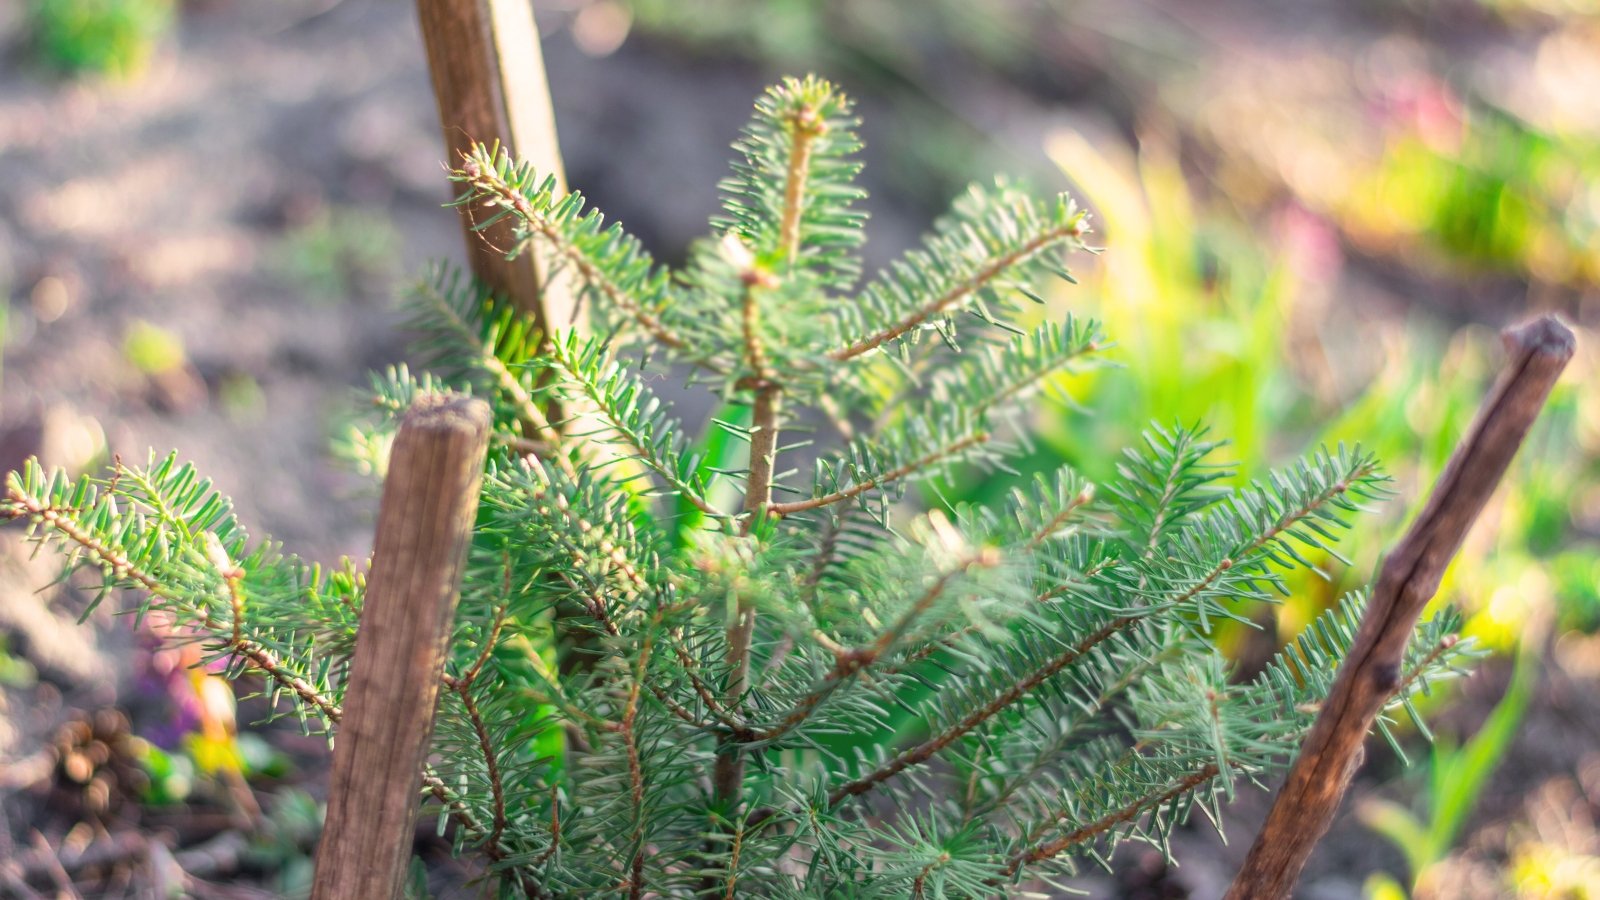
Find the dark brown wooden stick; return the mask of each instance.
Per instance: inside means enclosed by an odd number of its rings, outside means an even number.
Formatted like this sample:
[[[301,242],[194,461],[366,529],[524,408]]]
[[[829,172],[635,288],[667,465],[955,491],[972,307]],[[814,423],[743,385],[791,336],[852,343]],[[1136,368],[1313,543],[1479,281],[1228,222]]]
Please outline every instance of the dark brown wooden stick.
[[[414,819],[419,807],[422,772],[431,739],[438,690],[454,616],[466,547],[474,521],[490,426],[490,411],[482,401],[443,394],[421,397],[406,414],[395,442],[380,507],[372,566],[335,745],[326,821],[317,856],[312,897],[326,900],[397,897],[409,864]]]
[[[1384,563],[1358,634],[1329,694],[1228,895],[1229,900],[1275,900],[1287,897],[1311,852],[1330,825],[1362,756],[1363,743],[1380,711],[1398,687],[1403,654],[1422,610],[1437,590],[1444,571],[1505,472],[1575,349],[1574,335],[1554,317],[1549,315],[1503,334],[1509,358],[1501,376],[1440,477],[1424,508]]]
[[[564,173],[538,35],[529,0],[417,0],[417,8],[450,163],[454,165],[473,144],[499,141],[512,155],[531,161],[541,176],[554,175],[564,190]],[[482,233],[472,231],[474,210],[465,206],[460,208],[472,270],[492,291],[534,318],[543,332],[572,326],[577,309],[574,296],[561,283],[543,284],[541,267],[534,253],[525,253],[514,260],[504,258],[513,246],[509,219]]]

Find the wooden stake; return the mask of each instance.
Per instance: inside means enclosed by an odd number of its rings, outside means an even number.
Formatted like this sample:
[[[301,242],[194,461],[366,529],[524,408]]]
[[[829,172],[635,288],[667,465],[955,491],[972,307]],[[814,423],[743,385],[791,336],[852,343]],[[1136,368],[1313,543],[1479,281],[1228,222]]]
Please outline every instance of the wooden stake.
[[[454,165],[473,144],[499,141],[513,156],[531,161],[541,176],[554,175],[564,191],[565,177],[538,34],[529,0],[417,0],[417,9],[450,164]],[[475,232],[472,208],[460,208],[472,271],[490,290],[534,318],[543,333],[575,325],[576,297],[559,279],[548,285],[542,275],[549,270],[530,252],[510,261],[504,257],[514,247],[509,220],[482,232]]]
[[[1328,829],[1362,757],[1363,744],[1378,714],[1399,687],[1403,654],[1422,611],[1437,590],[1444,571],[1503,476],[1575,349],[1574,334],[1550,315],[1503,334],[1509,358],[1506,367],[1438,481],[1423,510],[1384,563],[1355,640],[1283,786],[1228,894],[1229,900],[1277,900],[1288,896],[1315,844]]]
[[[490,428],[490,411],[484,401],[449,395],[420,397],[406,414],[395,442],[381,500],[372,567],[336,739],[326,821],[317,856],[312,897],[316,900],[397,897],[405,880],[420,796],[421,777],[432,734],[437,694],[452,628],[465,553],[475,517]]]

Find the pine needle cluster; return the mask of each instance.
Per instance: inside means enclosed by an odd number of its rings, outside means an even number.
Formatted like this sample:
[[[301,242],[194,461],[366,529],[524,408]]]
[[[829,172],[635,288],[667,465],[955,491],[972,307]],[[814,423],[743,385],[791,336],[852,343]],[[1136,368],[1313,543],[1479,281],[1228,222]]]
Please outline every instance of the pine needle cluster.
[[[1091,485],[1067,468],[1044,475],[1000,504],[906,513],[906,487],[961,465],[1005,469],[1014,414],[1069,372],[1097,364],[1108,344],[1096,324],[1072,318],[1019,327],[1044,278],[1070,278],[1066,256],[1086,249],[1087,217],[1066,196],[1043,201],[1007,183],[972,188],[914,252],[863,281],[858,142],[849,102],[826,81],[787,80],[758,101],[711,231],[679,272],[657,264],[637,240],[524,164],[481,146],[451,174],[485,226],[504,219],[581,293],[589,329],[541,336],[504,301],[442,266],[415,293],[410,307],[432,375],[395,368],[374,379],[376,417],[348,443],[378,472],[397,418],[418,395],[445,390],[477,394],[493,404],[495,429],[423,794],[462,851],[481,855],[505,895],[544,897],[988,897],[1059,885],[1130,838],[1164,846],[1171,829],[1288,763],[1351,640],[1363,598],[1350,596],[1252,679],[1238,680],[1212,639],[1216,625],[1286,591],[1284,573],[1324,558],[1357,511],[1386,492],[1376,460],[1360,450],[1326,449],[1241,490],[1200,428],[1153,428],[1107,484]],[[32,466],[10,477],[0,511],[113,588],[138,591],[141,610],[164,609],[237,673],[260,674],[283,712],[335,734],[365,580],[360,564],[324,571],[247,539],[222,496],[192,469],[169,458],[74,482]],[[650,387],[664,373],[681,375],[744,414],[714,420],[732,454],[705,451]],[[1452,672],[1461,652],[1447,615],[1418,631],[1395,708]]]

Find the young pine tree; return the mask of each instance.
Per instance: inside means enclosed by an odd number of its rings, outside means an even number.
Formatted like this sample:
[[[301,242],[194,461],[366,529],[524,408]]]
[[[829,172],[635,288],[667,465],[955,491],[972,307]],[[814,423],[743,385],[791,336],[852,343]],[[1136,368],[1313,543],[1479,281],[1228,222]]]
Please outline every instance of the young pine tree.
[[[861,283],[857,141],[848,101],[825,81],[786,81],[758,101],[710,237],[677,273],[657,265],[634,239],[519,163],[481,146],[452,175],[488,222],[506,218],[582,293],[595,336],[539,335],[505,303],[444,268],[416,292],[413,310],[435,376],[395,369],[375,380],[380,420],[353,442],[380,470],[386,437],[415,396],[449,389],[490,399],[495,431],[424,791],[462,850],[483,856],[503,894],[539,897],[989,897],[1059,883],[1130,837],[1159,844],[1197,809],[1217,821],[1219,800],[1287,763],[1350,640],[1363,600],[1351,596],[1250,681],[1236,681],[1210,637],[1216,624],[1285,589],[1282,573],[1324,553],[1362,503],[1385,493],[1377,463],[1362,451],[1322,451],[1241,491],[1219,486],[1229,473],[1199,429],[1153,429],[1104,485],[1060,469],[995,507],[943,506],[918,515],[900,503],[909,484],[960,465],[1005,468],[1007,415],[1106,347],[1096,325],[1070,318],[1021,329],[1018,305],[1041,275],[1068,278],[1062,254],[1084,250],[1085,216],[1065,196],[1042,203],[1007,183],[971,189],[915,252]],[[261,675],[284,711],[335,734],[365,580],[360,564],[325,571],[248,540],[214,487],[171,457],[74,483],[33,466],[9,478],[2,512],[101,577],[101,593],[128,587],[196,635],[237,675]],[[651,371],[685,375],[733,410],[714,420],[713,453],[698,451],[650,388]],[[1396,705],[1448,672],[1460,652],[1446,620],[1417,634]]]

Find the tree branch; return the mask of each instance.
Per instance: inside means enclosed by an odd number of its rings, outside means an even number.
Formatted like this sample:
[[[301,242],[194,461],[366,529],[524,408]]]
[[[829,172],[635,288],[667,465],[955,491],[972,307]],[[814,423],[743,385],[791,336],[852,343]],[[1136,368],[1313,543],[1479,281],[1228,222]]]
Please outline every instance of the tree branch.
[[[1049,539],[1060,532],[1077,511],[1093,501],[1095,491],[1093,483],[1087,484],[1060,510],[1047,522],[1040,526],[1029,538],[1025,546],[1030,551],[1036,551]]]
[[[829,353],[829,358],[838,361],[846,361],[870,352],[885,343],[900,337],[990,284],[1012,268],[1024,262],[1055,243],[1083,235],[1083,226],[1080,221],[1073,224],[1048,230],[1009,252],[1000,255],[989,260],[971,275],[944,293],[934,298],[893,326]]]
[[[1574,335],[1554,317],[1549,315],[1503,334],[1510,359],[1441,476],[1421,513],[1384,563],[1360,629],[1294,765],[1227,896],[1233,900],[1286,898],[1316,843],[1326,831],[1359,764],[1363,743],[1376,717],[1401,684],[1400,671],[1403,655],[1421,612],[1436,591],[1444,571],[1505,472],[1575,349]]]
[[[859,647],[838,650],[835,654],[835,665],[819,685],[800,700],[774,726],[748,736],[750,741],[772,741],[806,721],[819,705],[849,677],[866,669],[887,653],[914,622],[928,611],[949,586],[950,582],[973,567],[993,567],[1000,562],[1000,555],[990,548],[969,556],[941,575],[899,618],[894,625],[884,630],[873,643]]]
[[[556,448],[562,446],[561,437],[539,405],[514,372],[491,351],[484,350],[479,337],[432,285],[425,283],[419,290],[438,313],[440,321],[445,324],[467,345],[477,349],[476,362],[494,380],[497,387],[508,395],[517,411],[517,417],[523,424],[529,434],[547,447]],[[576,477],[572,462],[557,452],[551,456],[569,477]]]
[[[489,152],[480,146],[471,154],[465,154],[458,173],[472,188],[496,204],[510,210],[534,233],[548,241],[555,253],[566,260],[589,286],[599,291],[618,309],[633,319],[647,333],[659,343],[674,350],[688,352],[690,345],[614,282],[607,278],[596,263],[578,247],[568,241],[565,234],[546,216],[537,210],[521,190],[502,179],[494,169],[493,160],[485,160]],[[698,360],[701,365],[717,370],[710,360]]]
[[[682,645],[675,641],[671,643],[673,651],[695,691],[714,718],[728,728],[739,734],[748,732],[748,727],[738,716],[727,711],[717,700],[710,686],[697,673],[698,666],[694,659]]]
[[[949,852],[944,852],[923,867],[915,878],[912,885],[912,900],[926,900],[926,891],[925,887],[928,876],[951,861]]]
[[[724,900],[735,900],[740,858],[742,852],[745,828],[745,824],[742,818],[735,821],[730,851],[730,860],[725,883]]]
[[[451,679],[446,675],[446,683],[459,697],[478,742],[479,750],[483,758],[491,792],[493,822],[487,840],[489,844],[498,845],[507,823],[504,789],[497,758],[487,726],[471,693],[471,681]]]
[[[950,729],[894,757],[870,773],[835,789],[829,796],[829,805],[836,805],[847,797],[864,793],[909,767],[924,762],[1055,675],[1074,663],[1085,654],[1114,635],[1149,615],[1146,611],[1135,614],[1126,614],[1113,619],[1069,649],[1003,691],[989,703],[970,713]],[[1347,489],[1343,481],[1306,506],[1283,516],[1274,526],[1245,549],[1250,552],[1264,546],[1330,497]],[[1197,595],[1236,564],[1236,560],[1225,558],[1169,605],[1180,605]]]
[[[1137,800],[1099,819],[1048,842],[1020,851],[1012,857],[999,877],[990,883],[998,885],[1010,880],[1024,867],[1059,855],[1075,845],[1094,838],[1196,788],[1218,774],[1216,764],[1206,764],[1196,771],[1182,778],[1161,793]]]
[[[888,472],[826,495],[799,501],[772,504],[767,508],[770,513],[783,516],[818,508],[847,500],[873,489],[900,479],[976,445],[986,443],[990,438],[989,433],[980,431],[963,437],[920,458]]]
[[[1138,617],[1122,616],[1109,622],[1048,663],[1008,687],[988,703],[973,711],[947,730],[895,756],[871,772],[839,787],[829,793],[828,806],[834,806],[851,796],[863,794],[908,768],[926,761],[963,736],[1011,705],[1048,679],[1071,665],[1096,646],[1138,621]]]
[[[966,812],[964,821],[970,822],[1001,808],[1020,790],[1048,767],[1056,762],[1055,755],[1061,752],[1078,736],[1075,727],[1068,727],[1050,743],[1053,752],[1040,752],[1028,766],[1011,778],[1003,780],[992,796],[985,799],[981,805],[975,805]],[[1185,652],[1193,652],[1192,646],[1181,642],[1174,642],[1161,652],[1142,658],[1127,669],[1121,678],[1104,688],[1084,710],[1079,722],[1091,722],[1111,701],[1138,681],[1145,673]]]
[[[967,625],[944,637],[932,640],[902,657],[893,668],[889,670],[890,674],[902,671],[912,665],[942,650],[953,648],[957,642],[979,630],[977,625]],[[1116,564],[1112,557],[1095,564],[1076,578],[1065,580],[1047,589],[1036,596],[1036,602],[1043,603],[1048,602],[1064,594],[1073,587],[1086,584],[1104,570]]]
[[[768,383],[756,389],[753,405],[750,438],[750,458],[743,510],[745,517],[742,528],[744,534],[749,534],[759,519],[768,512],[776,510],[778,506],[771,503],[772,484],[779,433],[779,418],[781,410],[782,392],[777,385]]]
[[[669,486],[698,510],[711,519],[724,519],[726,515],[702,497],[670,466],[665,464],[638,439],[616,406],[610,402],[600,382],[591,377],[569,358],[566,348],[553,345],[548,357],[567,379],[577,385],[588,402],[588,408],[579,410],[578,415],[588,414],[600,418],[604,427],[619,441],[634,451],[634,458],[659,476]]]
[[[134,582],[152,596],[180,606],[184,602],[154,576],[133,565],[124,552],[99,540],[80,525],[69,511],[55,508],[19,491],[13,490],[9,493],[16,511],[7,513],[8,517],[33,516],[86,550],[95,558],[111,568],[113,574]],[[339,707],[309,683],[289,671],[271,650],[253,641],[237,637],[221,639],[221,651],[247,659],[252,665],[321,713],[329,722],[338,723],[341,713]],[[201,627],[217,636],[234,633],[233,625],[220,621],[204,610],[193,608],[186,611],[195,617]]]
[[[783,204],[779,230],[779,245],[786,267],[792,269],[797,264],[801,241],[801,222],[804,211],[805,190],[810,173],[810,162],[813,143],[821,134],[825,124],[818,116],[817,108],[803,104],[789,119],[792,139],[791,151],[786,170]]]
[[[756,389],[750,443],[750,458],[743,512],[742,532],[748,536],[768,511],[778,439],[778,429],[782,395],[778,384],[768,383]],[[726,695],[728,708],[737,710],[742,702],[748,682],[751,644],[757,611],[741,596],[726,632],[729,673]],[[743,752],[739,742],[731,737],[720,742],[713,769],[713,794],[718,807],[731,818],[737,814],[737,806],[741,798],[744,769]]]
[[[751,268],[742,274],[745,285],[743,323],[748,359],[754,377],[750,456],[743,508],[742,534],[749,535],[771,510],[771,493],[776,460],[783,393],[782,386],[770,378],[765,351],[760,340],[756,290],[763,285],[762,273]],[[794,113],[789,123],[793,144],[787,166],[783,206],[780,215],[779,240],[785,266],[791,269],[796,265],[801,243],[800,225],[804,209],[805,184],[809,174],[811,146],[823,127],[815,108],[805,104]],[[751,650],[756,617],[755,609],[740,597],[727,633],[729,673],[726,705],[737,712],[748,685]],[[730,820],[739,818],[745,763],[741,742],[733,736],[720,741],[713,769],[713,801]]]
[[[645,790],[636,730],[636,722],[639,706],[640,689],[644,681],[652,646],[652,637],[647,633],[637,655],[633,681],[629,689],[625,711],[618,729],[624,738],[628,760],[630,795],[633,808],[632,854],[628,883],[630,900],[637,900],[645,895],[643,873],[646,847],[644,838],[645,822],[644,804]]]
[[[90,553],[92,557],[111,567],[114,574],[136,584],[149,595],[176,604],[183,602],[154,575],[133,565],[122,550],[100,541],[81,526],[69,511],[49,506],[38,499],[13,489],[8,496],[13,508],[3,511],[6,518],[35,517]],[[224,641],[220,651],[245,659],[251,667],[299,698],[301,702],[318,711],[329,724],[337,726],[343,719],[343,711],[340,706],[308,682],[292,673],[271,650],[242,636]],[[495,841],[487,840],[489,832],[472,815],[469,808],[431,771],[423,771],[422,785],[446,807],[457,826],[478,839],[486,856],[496,861],[507,858],[507,852]],[[216,635],[234,633],[232,624],[223,622],[198,609],[190,609],[200,627]],[[544,896],[542,890],[521,873],[513,877],[532,898]]]

